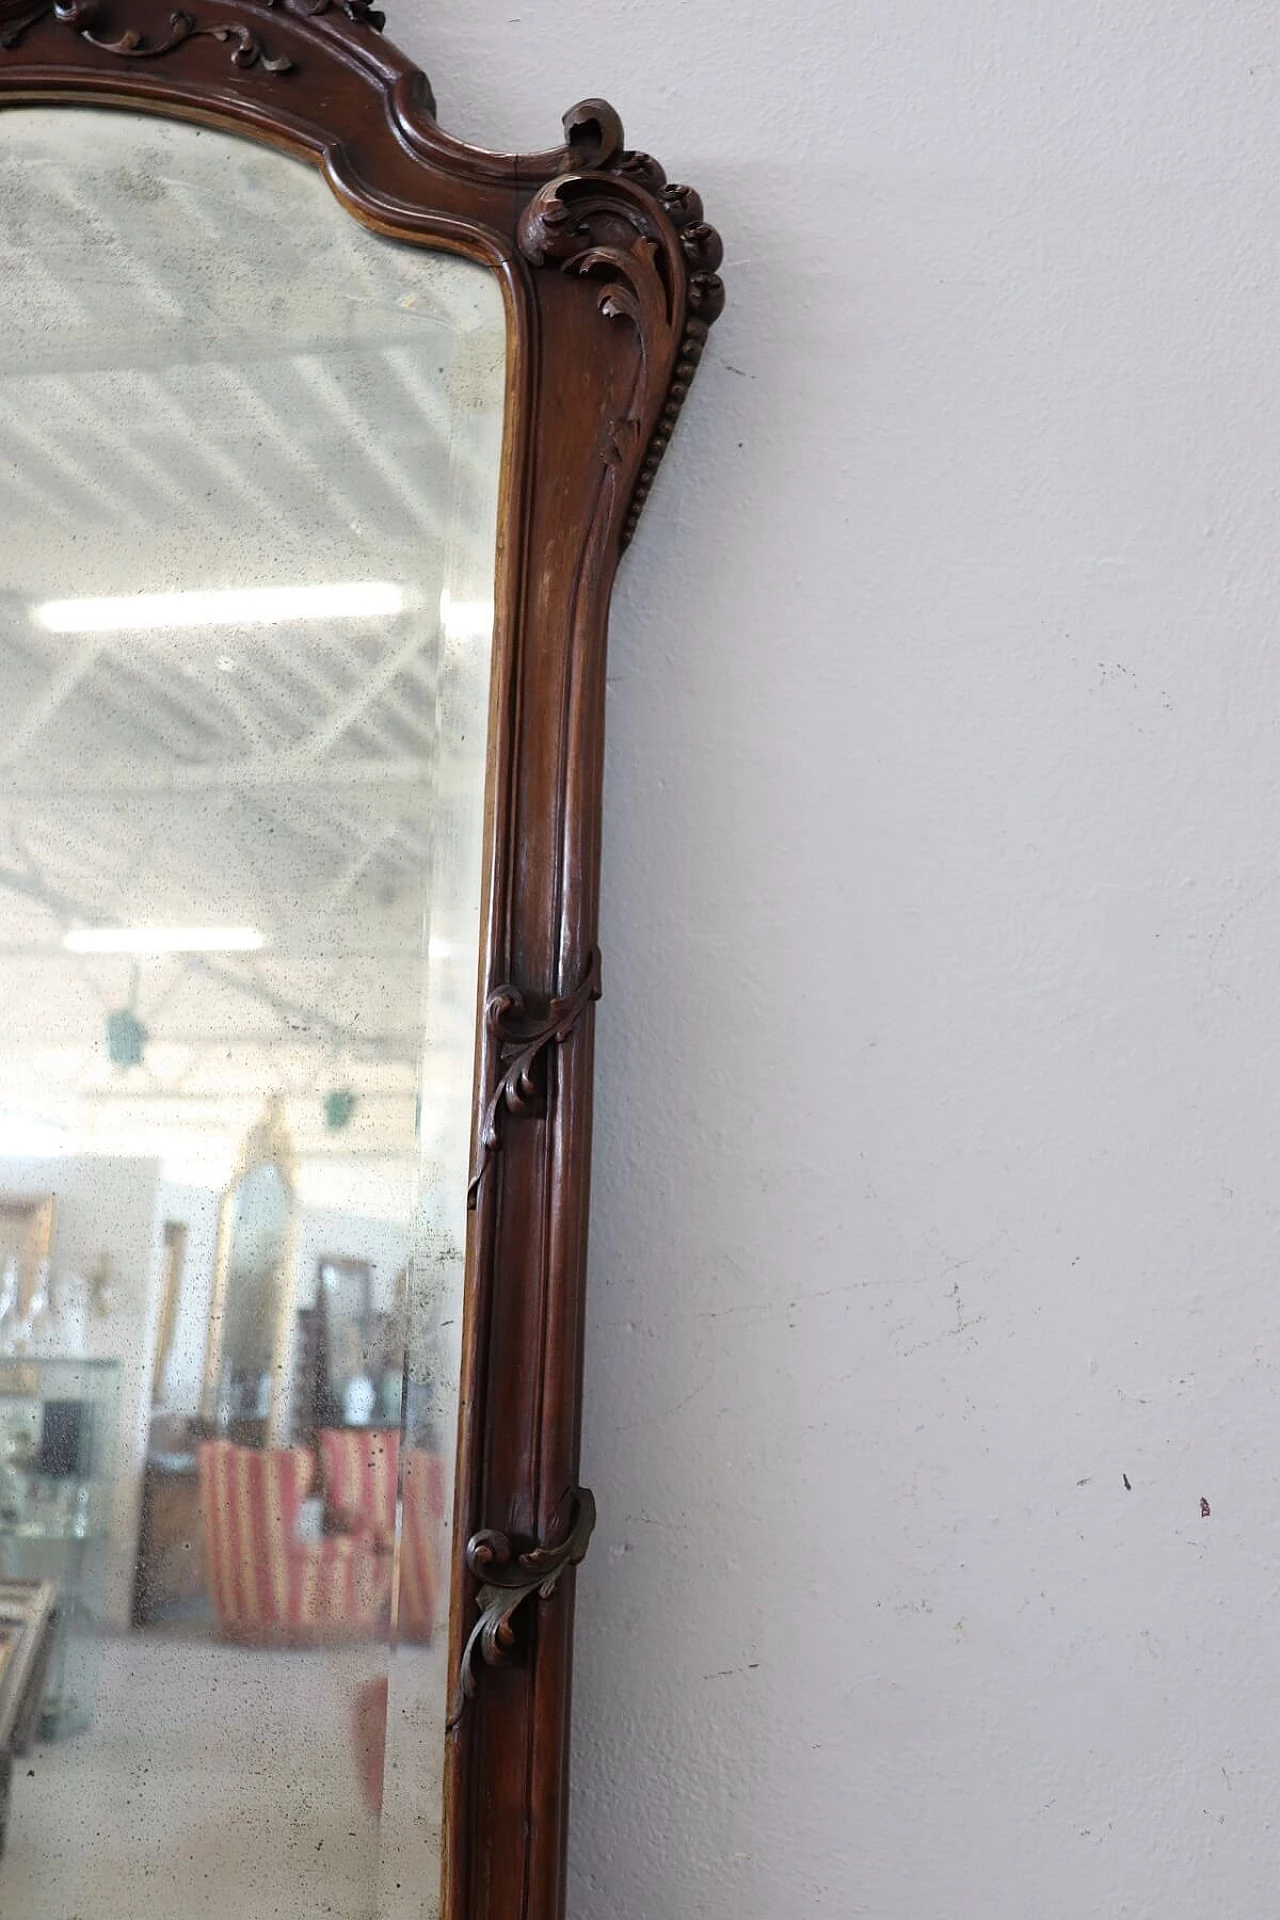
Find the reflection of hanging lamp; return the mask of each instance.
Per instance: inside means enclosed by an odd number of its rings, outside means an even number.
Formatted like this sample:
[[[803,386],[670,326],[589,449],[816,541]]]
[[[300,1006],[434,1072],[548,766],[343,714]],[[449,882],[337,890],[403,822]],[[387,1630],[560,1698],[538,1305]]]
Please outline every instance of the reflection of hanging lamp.
[[[113,1065],[124,1069],[141,1065],[148,1034],[130,1007],[109,1012],[106,1017],[106,1027],[108,1054]]]
[[[141,1065],[149,1035],[136,1014],[140,984],[140,970],[136,962],[133,966],[128,1006],[107,1012],[106,1029],[108,1056],[114,1066],[125,1069]]]
[[[350,1123],[357,1107],[357,1096],[349,1089],[332,1090],[325,1098],[324,1107],[326,1128],[333,1132],[342,1132]]]

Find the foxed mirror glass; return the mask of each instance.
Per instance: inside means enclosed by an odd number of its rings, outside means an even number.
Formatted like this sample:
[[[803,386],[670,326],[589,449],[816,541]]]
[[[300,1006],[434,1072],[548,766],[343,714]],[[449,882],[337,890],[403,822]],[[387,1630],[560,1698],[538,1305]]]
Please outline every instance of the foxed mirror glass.
[[[30,1920],[128,1920],[163,1907],[187,1920],[416,1920],[436,1910],[447,1713],[449,1570],[481,935],[487,748],[508,329],[499,277],[471,260],[386,240],[351,218],[313,166],[226,131],[130,111],[17,104],[0,113],[0,1190],[14,1246],[12,1299],[0,1321],[0,1779],[6,1799],[0,1911]]]

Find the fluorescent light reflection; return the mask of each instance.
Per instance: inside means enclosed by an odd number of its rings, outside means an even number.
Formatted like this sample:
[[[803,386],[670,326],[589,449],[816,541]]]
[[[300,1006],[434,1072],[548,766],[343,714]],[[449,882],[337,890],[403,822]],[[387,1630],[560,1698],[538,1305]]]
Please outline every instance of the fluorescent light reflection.
[[[447,587],[442,592],[440,602],[440,616],[442,628],[446,638],[455,643],[486,640],[491,636],[494,622],[495,608],[492,600],[455,600]]]
[[[46,1157],[67,1152],[70,1142],[67,1129],[44,1118],[15,1111],[0,1110],[0,1154],[9,1157]]]
[[[243,627],[325,619],[387,618],[403,612],[409,603],[405,589],[390,582],[370,581],[308,586],[192,591],[46,601],[32,608],[33,619],[47,631],[65,634],[159,631],[225,626]]]
[[[96,928],[74,929],[66,934],[63,945],[67,951],[79,954],[112,954],[149,955],[183,953],[231,953],[260,951],[266,944],[265,936],[258,929],[226,927],[222,928]]]

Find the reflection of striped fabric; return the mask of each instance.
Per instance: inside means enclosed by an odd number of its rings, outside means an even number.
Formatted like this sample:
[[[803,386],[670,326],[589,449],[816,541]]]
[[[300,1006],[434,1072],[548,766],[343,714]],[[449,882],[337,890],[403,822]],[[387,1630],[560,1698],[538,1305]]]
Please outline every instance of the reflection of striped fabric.
[[[330,1526],[357,1535],[368,1534],[381,1550],[392,1551],[395,1541],[399,1440],[398,1432],[327,1429],[318,1433],[327,1514]]]
[[[332,1522],[380,1545],[394,1546],[400,1436],[394,1433],[329,1429],[317,1434],[324,1471],[326,1504]],[[403,1491],[403,1533],[400,1549],[397,1624],[400,1637],[422,1641],[430,1637],[436,1625],[442,1581],[440,1571],[446,1489],[444,1463],[440,1456],[412,1446],[406,1450]]]
[[[231,1638],[300,1640],[371,1631],[377,1626],[389,1588],[389,1569],[368,1543],[344,1537],[304,1543],[295,1537],[300,1509],[310,1489],[315,1461],[306,1448],[259,1451],[214,1441],[198,1448],[208,1585],[220,1627]]]
[[[420,1641],[430,1638],[436,1623],[441,1583],[440,1574],[445,1498],[445,1472],[442,1457],[417,1448],[408,1448],[405,1459],[403,1506],[403,1528],[397,1621],[401,1637]]]

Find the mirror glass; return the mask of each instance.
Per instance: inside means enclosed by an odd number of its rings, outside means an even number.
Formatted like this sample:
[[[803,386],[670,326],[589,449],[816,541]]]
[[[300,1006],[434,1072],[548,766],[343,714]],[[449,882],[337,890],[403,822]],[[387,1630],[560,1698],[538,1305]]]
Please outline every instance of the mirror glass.
[[[25,106],[0,109],[0,1185],[6,1232],[0,1310],[0,1913],[36,1920],[133,1920],[161,1904],[188,1920],[418,1920],[437,1911],[447,1676],[447,1605],[476,1024],[506,320],[498,280],[473,262],[377,237],[352,219],[309,164],[222,132],[125,111]]]
[[[295,1212],[293,1163],[280,1103],[275,1101],[266,1122],[250,1134],[242,1162],[225,1195],[220,1216],[205,1376],[205,1413],[219,1434],[235,1433],[240,1442],[289,1441],[288,1397],[289,1281]]]

